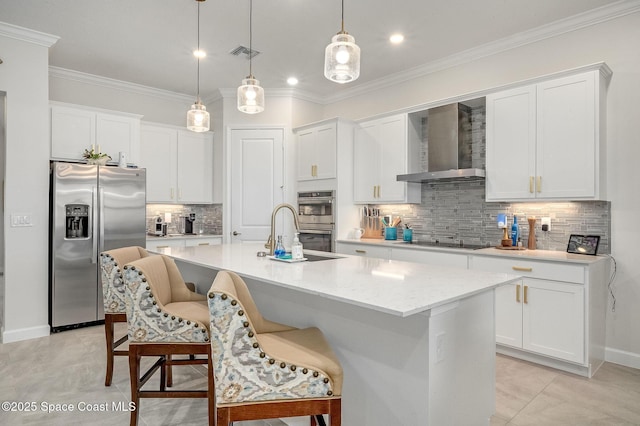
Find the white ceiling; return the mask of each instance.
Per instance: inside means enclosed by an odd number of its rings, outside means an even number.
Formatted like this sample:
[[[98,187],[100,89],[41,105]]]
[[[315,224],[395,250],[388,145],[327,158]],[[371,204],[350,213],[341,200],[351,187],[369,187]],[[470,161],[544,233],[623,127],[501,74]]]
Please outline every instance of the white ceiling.
[[[320,99],[343,96],[356,89],[436,63],[459,53],[501,40],[518,40],[522,33],[544,37],[544,28],[574,27],[617,12],[638,1],[587,0],[345,0],[345,30],[354,36],[361,49],[361,76],[356,82],[340,85],[327,81],[323,75],[324,50],[332,36],[340,30],[341,0],[254,0],[253,48],[262,53],[253,59],[253,73],[266,90],[287,88],[286,78],[293,74],[301,81],[296,89]],[[0,21],[59,36],[60,40],[50,49],[50,65],[58,67],[194,96],[196,91],[196,60],[192,54],[197,42],[197,2],[193,0],[0,0]],[[200,92],[203,99],[214,97],[220,88],[235,88],[248,73],[250,63],[245,58],[229,55],[229,51],[240,45],[249,46],[249,0],[209,0],[201,3],[201,48],[209,54],[201,63]],[[392,46],[387,40],[392,32],[403,32],[406,41],[400,46]]]

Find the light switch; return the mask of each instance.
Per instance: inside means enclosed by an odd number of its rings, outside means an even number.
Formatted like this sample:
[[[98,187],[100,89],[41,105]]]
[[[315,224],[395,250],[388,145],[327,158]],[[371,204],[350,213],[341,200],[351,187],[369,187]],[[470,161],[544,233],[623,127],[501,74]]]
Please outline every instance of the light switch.
[[[11,220],[11,227],[29,227],[33,226],[32,214],[11,214],[10,218]]]

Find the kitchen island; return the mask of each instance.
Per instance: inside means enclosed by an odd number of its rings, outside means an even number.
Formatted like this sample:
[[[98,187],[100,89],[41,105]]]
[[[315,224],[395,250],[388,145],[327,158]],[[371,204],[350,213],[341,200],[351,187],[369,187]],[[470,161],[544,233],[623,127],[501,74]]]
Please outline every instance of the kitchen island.
[[[434,425],[488,425],[495,408],[495,343],[494,288],[519,278],[509,274],[475,271],[414,263],[316,252],[313,254],[333,257],[313,262],[286,263],[255,255],[265,248],[260,244],[225,244],[217,246],[205,246],[161,249],[157,251],[175,258],[185,279],[196,283],[199,292],[206,293],[218,270],[232,270],[245,279],[260,310],[269,319],[299,327],[316,326],[322,329],[341,361],[344,371],[343,402],[343,426]]]

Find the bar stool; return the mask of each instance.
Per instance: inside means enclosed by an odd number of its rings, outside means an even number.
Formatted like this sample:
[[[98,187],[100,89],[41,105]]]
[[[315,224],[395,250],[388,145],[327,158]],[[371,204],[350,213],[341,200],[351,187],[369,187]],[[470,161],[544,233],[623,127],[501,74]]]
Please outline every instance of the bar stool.
[[[311,425],[315,425],[316,417],[323,424],[321,414],[329,414],[331,426],[339,426],[341,422],[341,394],[343,378],[343,371],[339,361],[318,327],[299,329],[264,319],[258,310],[244,281],[234,272],[219,271],[207,295],[210,315],[211,349],[210,375],[215,375],[216,407],[218,426],[229,426],[233,421],[266,419],[296,416],[311,416]]]
[[[114,361],[114,356],[128,356],[128,350],[115,350],[127,340],[127,335],[122,336],[118,340],[114,340],[114,323],[126,323],[125,285],[123,280],[121,268],[128,263],[149,256],[148,252],[144,248],[136,246],[131,246],[108,251],[100,253],[100,262],[105,321],[105,331],[107,360],[106,367],[105,386],[110,386],[112,381]]]
[[[213,425],[215,421],[215,405],[213,376],[209,374],[207,390],[165,390],[166,372],[174,365],[209,364],[211,349],[209,334],[209,312],[205,296],[193,292],[188,289],[173,259],[163,255],[145,257],[129,263],[124,268],[123,274],[126,287],[126,310],[128,327],[131,400],[137,408],[131,412],[130,425],[135,426],[138,420],[140,398],[209,398],[209,424]],[[141,388],[159,368],[161,373],[159,390],[142,390]],[[140,363],[143,356],[156,356],[160,358],[142,375],[140,375]],[[207,358],[173,359],[175,354],[188,355],[205,354]]]

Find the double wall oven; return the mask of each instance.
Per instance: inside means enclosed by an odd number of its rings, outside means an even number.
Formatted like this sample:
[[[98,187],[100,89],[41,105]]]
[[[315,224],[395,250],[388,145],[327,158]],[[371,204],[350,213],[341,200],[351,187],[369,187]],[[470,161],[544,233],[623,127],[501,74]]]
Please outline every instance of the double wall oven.
[[[334,191],[309,191],[298,193],[298,208],[300,231],[299,239],[305,249],[331,252],[334,250],[333,243],[333,235],[335,224],[335,214]]]

